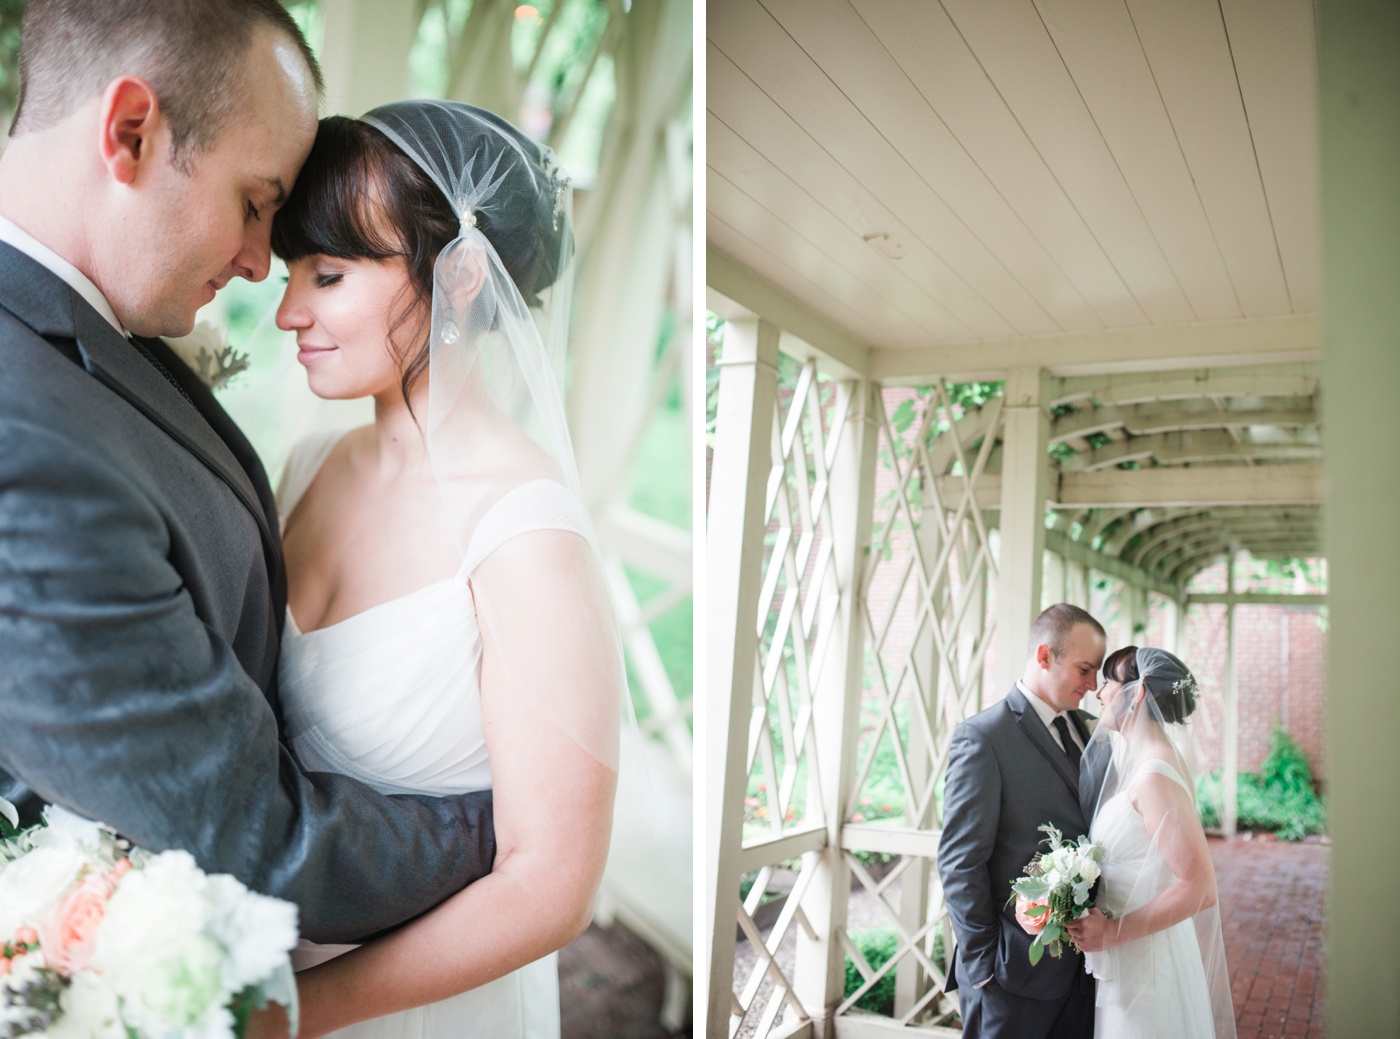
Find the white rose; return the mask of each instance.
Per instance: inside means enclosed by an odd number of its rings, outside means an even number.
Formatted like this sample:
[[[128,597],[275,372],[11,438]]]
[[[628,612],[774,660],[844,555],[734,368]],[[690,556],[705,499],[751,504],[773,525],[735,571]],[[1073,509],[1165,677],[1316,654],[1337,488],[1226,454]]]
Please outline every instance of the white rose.
[[[236,994],[248,986],[266,981],[278,968],[289,965],[289,952],[297,944],[297,908],[291,903],[250,892],[232,877],[216,876],[211,879],[211,892],[219,890],[218,903],[212,914],[210,932],[227,952],[222,973],[224,988]]]
[[[90,971],[78,971],[61,997],[62,1016],[48,1029],[47,1039],[127,1039],[127,1031],[121,1020],[117,995],[105,982],[102,977]]]
[[[6,866],[0,873],[0,940],[12,939],[19,928],[26,925],[37,928],[57,907],[89,864],[89,858],[78,848],[71,845],[59,845],[35,850]]]
[[[1098,879],[1101,874],[1101,867],[1097,862],[1089,858],[1085,858],[1081,863],[1079,872],[1082,879],[1087,883],[1091,885]]]
[[[50,805],[43,811],[47,825],[34,832],[33,843],[36,848],[67,846],[76,847],[92,858],[92,865],[101,868],[110,868],[114,863],[110,850],[109,830],[100,824],[80,816],[57,805]]]
[[[208,881],[187,852],[173,851],[156,855],[145,869],[127,874],[108,905],[91,964],[121,996],[128,1023],[141,1032],[159,1033],[159,1025],[196,1029],[231,996],[221,985],[222,949],[204,933],[208,908],[206,889]]]

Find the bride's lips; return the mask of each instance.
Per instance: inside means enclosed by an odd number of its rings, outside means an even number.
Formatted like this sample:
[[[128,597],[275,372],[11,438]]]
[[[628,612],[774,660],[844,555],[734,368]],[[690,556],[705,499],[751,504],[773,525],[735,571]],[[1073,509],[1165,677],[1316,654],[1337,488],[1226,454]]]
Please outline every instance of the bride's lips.
[[[304,365],[310,365],[334,352],[337,348],[331,347],[322,347],[305,344],[298,344],[298,361]]]

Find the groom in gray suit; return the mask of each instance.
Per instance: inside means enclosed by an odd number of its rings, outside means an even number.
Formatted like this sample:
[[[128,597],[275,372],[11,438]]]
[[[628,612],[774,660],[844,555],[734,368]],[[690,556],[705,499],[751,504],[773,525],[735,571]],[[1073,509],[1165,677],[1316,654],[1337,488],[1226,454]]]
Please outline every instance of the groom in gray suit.
[[[1076,1039],[1093,1035],[1094,986],[1084,970],[1083,957],[1068,948],[1059,959],[1045,957],[1033,968],[1028,951],[1033,939],[1015,921],[1010,884],[1042,848],[1040,825],[1051,822],[1070,840],[1088,832],[1086,810],[1080,805],[1080,757],[1090,738],[1085,715],[1077,709],[1084,695],[1094,689],[1107,644],[1104,629],[1088,612],[1066,603],[1047,608],[1031,626],[1031,646],[1023,676],[1003,700],[962,723],[953,734],[945,782],[944,825],[938,852],[938,868],[957,943],[949,990],[957,987],[965,1035],[1011,1039]]]
[[[296,902],[304,936],[323,942],[359,940],[415,917],[490,870],[495,852],[489,793],[444,799],[384,796],[344,776],[304,773],[282,743],[276,677],[286,591],[276,506],[258,457],[203,384],[158,337],[189,333],[197,310],[234,276],[259,281],[268,275],[270,224],[311,147],[316,127],[320,74],[300,31],[276,0],[29,0],[22,31],[20,104],[0,166],[0,792],[32,823],[46,801],[103,821],[150,849],[187,848],[205,870],[232,873],[255,889]]]

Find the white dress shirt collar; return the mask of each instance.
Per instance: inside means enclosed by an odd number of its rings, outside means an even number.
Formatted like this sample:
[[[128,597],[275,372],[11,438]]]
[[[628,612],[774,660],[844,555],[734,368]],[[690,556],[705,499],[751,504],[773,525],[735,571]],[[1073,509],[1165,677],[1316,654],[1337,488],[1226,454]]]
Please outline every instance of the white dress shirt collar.
[[[106,298],[93,282],[74,266],[10,220],[0,214],[0,240],[12,246],[49,270],[71,287],[123,336],[127,334]]]
[[[1015,684],[1030,704],[1057,744],[1061,744],[1061,749],[1067,749],[1062,746],[1061,736],[1052,723],[1055,717],[1064,716],[1073,740],[1077,745],[1081,743],[1077,728],[1068,716],[1068,712],[1057,711],[1050,705],[1029,690],[1019,679]],[[1084,750],[1081,744],[1080,751]]]

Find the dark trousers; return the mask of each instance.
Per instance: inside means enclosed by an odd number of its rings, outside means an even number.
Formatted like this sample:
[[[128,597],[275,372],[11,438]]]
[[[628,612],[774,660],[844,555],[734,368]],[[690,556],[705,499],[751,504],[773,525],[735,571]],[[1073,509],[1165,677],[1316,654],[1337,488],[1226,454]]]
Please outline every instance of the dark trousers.
[[[962,985],[958,990],[964,1036],[968,1039],[1091,1039],[1094,1031],[1095,983],[1091,976],[1080,972],[1062,1000],[1036,1000],[1006,992],[993,978],[981,990]]]

